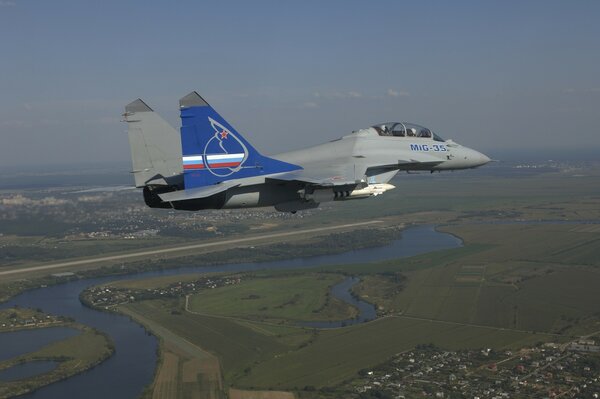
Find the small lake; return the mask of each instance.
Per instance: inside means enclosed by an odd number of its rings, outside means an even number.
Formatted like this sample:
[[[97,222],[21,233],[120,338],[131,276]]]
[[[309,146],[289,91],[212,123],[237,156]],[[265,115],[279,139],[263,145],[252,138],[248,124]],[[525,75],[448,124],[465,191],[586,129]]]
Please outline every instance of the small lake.
[[[128,399],[138,397],[145,387],[152,382],[156,365],[158,344],[157,339],[146,331],[143,327],[124,316],[96,311],[82,305],[79,300],[79,294],[88,287],[113,281],[198,273],[251,271],[265,269],[300,269],[326,265],[363,263],[402,258],[444,249],[456,248],[462,245],[462,241],[453,235],[436,231],[434,226],[417,226],[403,230],[401,238],[381,247],[360,249],[337,254],[267,262],[228,264],[213,266],[203,266],[185,265],[181,268],[122,276],[113,276],[74,281],[25,292],[0,305],[0,309],[17,306],[42,309],[46,313],[71,317],[78,322],[91,326],[109,335],[114,340],[116,351],[114,355],[93,369],[70,378],[47,386],[25,396],[31,398],[85,397],[87,399]],[[0,346],[0,358],[6,355],[4,346]]]
[[[6,360],[15,357],[28,353],[36,351],[53,342],[62,340],[80,334],[80,331],[76,329],[63,327],[48,327],[35,329],[0,333],[0,361]]]
[[[52,371],[58,366],[59,362],[49,361],[32,361],[25,363],[19,364],[7,369],[0,371],[0,381],[5,382],[15,381],[28,378],[34,376]]]

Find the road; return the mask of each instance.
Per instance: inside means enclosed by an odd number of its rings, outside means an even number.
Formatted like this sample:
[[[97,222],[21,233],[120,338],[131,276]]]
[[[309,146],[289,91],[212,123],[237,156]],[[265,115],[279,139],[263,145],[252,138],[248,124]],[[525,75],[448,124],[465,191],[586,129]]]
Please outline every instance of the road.
[[[69,261],[28,267],[18,268],[10,270],[0,271],[0,277],[10,275],[27,273],[45,270],[50,270],[91,264],[109,261],[116,261],[162,254],[214,247],[226,245],[247,243],[266,239],[286,237],[303,234],[316,233],[375,224],[383,222],[378,220],[307,229],[258,235],[247,237],[209,242],[205,243],[178,246],[160,249],[139,251],[122,254]]]
[[[487,325],[468,323],[460,322],[438,319],[427,318],[415,316],[401,315],[390,315],[385,317],[396,318],[417,320],[424,321],[446,324],[461,326],[481,328],[490,329],[500,331],[508,331],[531,334],[534,332],[530,330],[525,330]],[[549,336],[564,337],[564,335],[556,333],[546,332],[537,332],[537,334]]]
[[[162,353],[163,361],[159,362],[152,386],[152,399],[160,399],[165,398],[174,399],[186,397],[183,387],[185,385],[195,390],[194,398],[211,399],[225,398],[223,381],[219,359],[214,355],[173,332],[167,328],[146,317],[132,309],[120,306],[119,311],[129,316],[150,330],[153,334],[161,339],[160,348]],[[169,364],[166,357],[170,357],[175,360],[175,364]],[[190,374],[193,378],[189,381]],[[199,380],[203,384],[198,384]]]

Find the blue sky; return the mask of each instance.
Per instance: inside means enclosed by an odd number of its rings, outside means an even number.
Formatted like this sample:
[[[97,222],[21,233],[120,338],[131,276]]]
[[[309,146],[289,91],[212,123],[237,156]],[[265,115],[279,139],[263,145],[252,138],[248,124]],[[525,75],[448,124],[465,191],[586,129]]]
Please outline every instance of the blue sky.
[[[412,2],[390,1],[232,1],[210,2],[186,1],[50,1],[0,0],[0,165],[90,162],[126,162],[130,158],[124,123],[119,122],[124,105],[140,96],[173,125],[178,126],[177,99],[195,89],[262,152],[273,153],[317,144],[379,122],[401,119],[426,125],[445,137],[491,154],[513,150],[539,152],[600,150],[600,1],[434,1]]]

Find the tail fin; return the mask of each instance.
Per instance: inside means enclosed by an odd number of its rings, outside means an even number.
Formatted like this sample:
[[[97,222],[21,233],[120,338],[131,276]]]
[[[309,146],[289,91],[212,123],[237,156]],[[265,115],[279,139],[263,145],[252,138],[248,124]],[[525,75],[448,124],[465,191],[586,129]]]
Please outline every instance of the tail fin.
[[[198,93],[192,92],[180,100],[181,120],[182,120],[181,135],[184,176],[184,185],[186,189],[214,184],[234,179],[259,176],[301,169],[299,166],[269,158],[262,155],[212,108]]]
[[[181,161],[181,146],[180,137],[176,129],[172,127],[146,104],[140,98],[125,106],[125,120],[128,124],[128,133],[132,158],[133,170],[136,187],[143,187],[147,185],[177,185],[172,181],[180,177],[182,172]]]

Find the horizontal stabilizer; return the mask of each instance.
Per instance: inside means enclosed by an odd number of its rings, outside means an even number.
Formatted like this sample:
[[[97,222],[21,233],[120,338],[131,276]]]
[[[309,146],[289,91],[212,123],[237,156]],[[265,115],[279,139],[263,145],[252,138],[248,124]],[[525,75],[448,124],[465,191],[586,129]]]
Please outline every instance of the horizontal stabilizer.
[[[177,191],[159,194],[159,197],[166,202],[171,202],[187,200],[206,198],[219,193],[238,186],[241,184],[229,181],[213,185]]]

